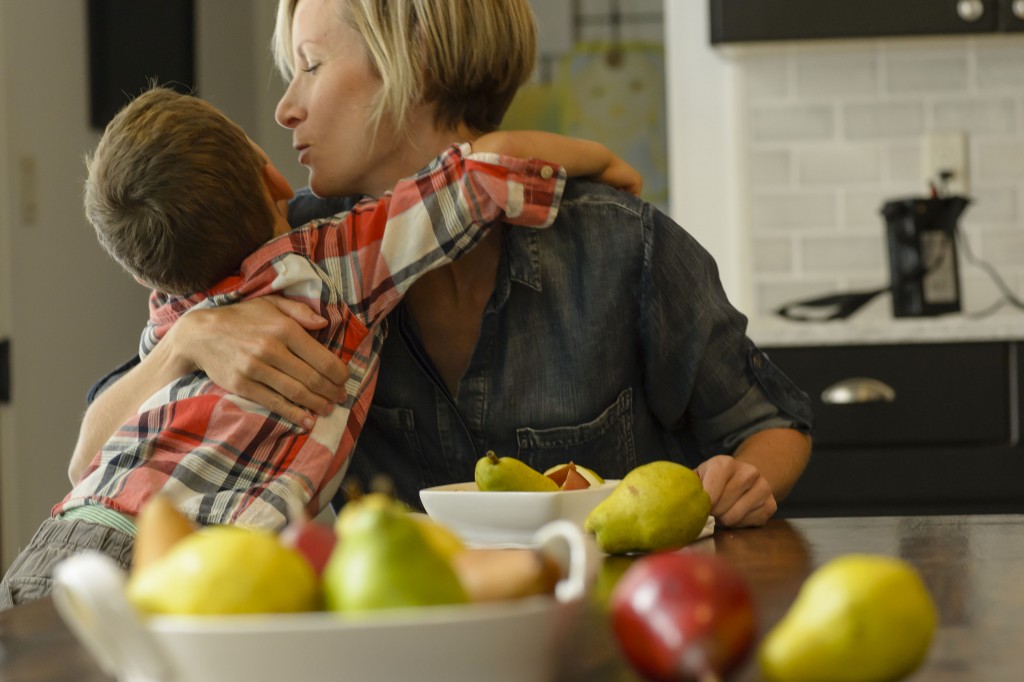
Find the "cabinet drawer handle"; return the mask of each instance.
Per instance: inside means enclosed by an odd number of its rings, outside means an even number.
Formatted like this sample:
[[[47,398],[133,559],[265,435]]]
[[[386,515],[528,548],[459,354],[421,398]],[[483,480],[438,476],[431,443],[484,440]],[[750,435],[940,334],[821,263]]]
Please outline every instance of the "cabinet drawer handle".
[[[824,403],[833,405],[866,403],[875,402],[893,402],[896,397],[895,390],[887,384],[876,379],[861,377],[855,377],[842,380],[824,389],[821,395],[821,399]]]
[[[983,16],[985,9],[982,0],[959,0],[957,4],[957,12],[960,18],[968,22],[973,22],[977,21]]]

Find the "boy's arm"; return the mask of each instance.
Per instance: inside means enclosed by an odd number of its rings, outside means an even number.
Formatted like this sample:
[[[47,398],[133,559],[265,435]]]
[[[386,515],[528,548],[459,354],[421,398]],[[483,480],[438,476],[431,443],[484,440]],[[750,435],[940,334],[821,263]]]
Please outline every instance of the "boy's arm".
[[[393,191],[375,202],[361,204],[346,216],[347,225],[339,225],[339,236],[345,241],[340,248],[349,263],[345,270],[353,277],[359,277],[347,301],[351,309],[368,325],[374,324],[391,310],[413,282],[427,272],[451,262],[474,247],[497,220],[526,227],[547,227],[554,221],[564,188],[565,172],[556,165],[545,161],[520,159],[489,153],[484,154],[470,153],[471,145],[452,146],[416,175],[399,181]]]
[[[483,135],[473,142],[473,151],[477,153],[489,152],[520,158],[540,158],[563,165],[569,177],[583,176],[638,196],[642,189],[642,175],[601,143],[539,131],[498,131]]]

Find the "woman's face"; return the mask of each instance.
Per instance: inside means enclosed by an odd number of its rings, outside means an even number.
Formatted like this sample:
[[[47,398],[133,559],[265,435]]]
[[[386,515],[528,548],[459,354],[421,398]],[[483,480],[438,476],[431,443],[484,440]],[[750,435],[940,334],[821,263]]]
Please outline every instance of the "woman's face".
[[[388,168],[398,151],[396,136],[386,120],[381,125],[374,140],[368,123],[374,96],[382,85],[372,67],[359,34],[341,19],[346,0],[299,0],[292,23],[295,75],[276,109],[276,120],[283,126],[293,130],[293,145],[299,153],[299,162],[309,169],[309,186],[319,196],[339,196],[363,193],[377,195],[390,188],[393,182]]]

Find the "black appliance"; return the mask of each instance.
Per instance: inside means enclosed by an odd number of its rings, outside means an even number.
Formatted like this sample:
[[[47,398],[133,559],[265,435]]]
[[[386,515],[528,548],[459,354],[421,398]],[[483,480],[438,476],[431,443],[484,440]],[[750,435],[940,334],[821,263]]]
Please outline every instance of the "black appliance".
[[[889,201],[881,208],[885,221],[890,270],[893,313],[895,317],[931,316],[961,311],[961,296],[956,245],[956,232],[959,218],[970,201],[958,195],[939,198],[912,198]]]

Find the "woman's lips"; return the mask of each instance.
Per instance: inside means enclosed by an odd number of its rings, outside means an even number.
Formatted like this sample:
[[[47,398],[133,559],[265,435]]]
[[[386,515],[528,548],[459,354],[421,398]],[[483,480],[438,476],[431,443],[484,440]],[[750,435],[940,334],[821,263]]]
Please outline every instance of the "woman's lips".
[[[295,148],[298,153],[298,162],[302,165],[306,165],[305,159],[309,154],[309,145],[296,145]]]

